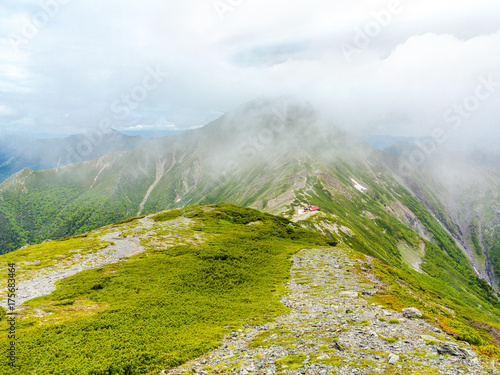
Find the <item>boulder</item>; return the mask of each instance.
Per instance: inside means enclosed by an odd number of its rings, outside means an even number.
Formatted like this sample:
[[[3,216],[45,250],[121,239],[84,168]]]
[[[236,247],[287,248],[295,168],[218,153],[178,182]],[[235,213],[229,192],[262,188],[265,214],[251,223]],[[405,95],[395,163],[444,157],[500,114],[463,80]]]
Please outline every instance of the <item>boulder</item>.
[[[447,354],[465,359],[468,358],[475,356],[475,352],[474,354],[471,350],[464,349],[455,344],[447,343],[443,344],[443,345],[436,347],[438,354],[443,355]]]
[[[400,357],[397,355],[392,353],[390,355],[389,353],[388,359],[388,363],[391,364],[395,364],[399,361]]]
[[[406,318],[410,319],[415,318],[420,318],[423,316],[422,312],[417,309],[412,307],[413,308],[404,308],[402,311],[402,315]]]

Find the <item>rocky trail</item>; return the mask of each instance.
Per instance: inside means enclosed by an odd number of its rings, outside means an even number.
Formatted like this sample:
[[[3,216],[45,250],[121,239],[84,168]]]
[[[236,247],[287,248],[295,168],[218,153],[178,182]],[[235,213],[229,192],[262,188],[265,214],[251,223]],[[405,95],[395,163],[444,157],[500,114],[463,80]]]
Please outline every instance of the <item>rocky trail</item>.
[[[225,337],[220,347],[202,357],[191,361],[178,368],[160,371],[161,374],[208,374],[221,373],[246,375],[283,374],[443,374],[500,374],[495,368],[495,363],[483,360],[465,343],[457,341],[426,321],[418,318],[419,311],[406,310],[402,313],[389,310],[371,301],[370,297],[378,287],[375,283],[368,282],[354,267],[357,261],[350,258],[346,250],[340,248],[304,250],[295,255],[288,292],[281,301],[290,309],[290,313],[278,317],[274,322],[261,326],[245,328]]]
[[[190,237],[180,232],[187,228],[191,221],[184,218],[180,218],[163,223],[157,223],[148,216],[130,225],[130,227],[122,227],[119,231],[111,230],[99,236],[100,240],[109,242],[109,245],[102,249],[92,252],[83,252],[79,249],[73,249],[74,255],[53,265],[20,277],[17,284],[16,301],[17,308],[21,310],[25,309],[23,303],[34,298],[48,295],[56,290],[56,282],[86,270],[98,268],[106,265],[124,261],[129,257],[145,252],[145,247],[141,244],[141,240],[152,241],[153,247],[159,241],[159,247],[180,243]],[[0,307],[7,308],[7,299],[0,299]],[[200,241],[200,235],[194,234],[191,242]],[[166,230],[171,233],[164,233],[160,236],[157,231]],[[4,295],[7,290],[3,289]],[[20,262],[19,266],[24,265]]]
[[[124,237],[122,232],[112,232],[99,237],[103,240],[113,243],[105,248],[93,253],[85,254],[76,253],[73,257],[56,265],[29,275],[27,279],[20,280],[17,286],[16,302],[20,305],[31,299],[47,295],[56,290],[56,282],[65,278],[76,274],[85,270],[101,267],[105,265],[119,262],[128,257],[141,253],[144,249],[140,242],[139,238],[129,237]],[[7,308],[7,300],[0,301],[0,306]]]

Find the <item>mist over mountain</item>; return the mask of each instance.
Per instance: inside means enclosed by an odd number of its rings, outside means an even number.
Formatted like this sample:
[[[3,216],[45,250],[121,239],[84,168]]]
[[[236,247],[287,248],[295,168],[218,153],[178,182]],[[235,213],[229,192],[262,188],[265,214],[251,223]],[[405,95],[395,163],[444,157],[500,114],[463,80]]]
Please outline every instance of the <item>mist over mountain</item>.
[[[470,262],[478,274],[496,287],[500,272],[500,250],[495,239],[498,234],[498,181],[489,170],[473,164],[465,168],[462,161],[443,164],[429,157],[427,164],[407,167],[405,158],[373,148],[362,140],[347,133],[307,102],[287,97],[276,99],[261,98],[240,106],[204,127],[171,137],[145,140],[136,148],[103,156],[96,159],[41,172],[25,169],[0,185],[3,250],[11,251],[28,243],[37,243],[49,238],[60,238],[80,233],[132,216],[201,203],[229,202],[291,217],[302,207],[308,204],[320,205],[324,213],[340,219],[345,227],[359,227],[360,233],[356,236],[365,237],[375,229],[372,217],[381,217],[382,213],[374,214],[374,205],[384,207],[383,212],[415,230],[427,240],[434,241],[435,236],[419,212],[428,212],[438,220],[437,224],[451,236],[463,258],[460,262]],[[404,261],[401,246],[392,244],[393,255],[385,249],[367,246],[362,241],[358,244],[371,254],[398,262]],[[325,221],[314,224],[324,232],[340,233],[338,223],[325,225]],[[418,260],[411,266],[417,268],[426,255],[417,253]],[[345,235],[344,241],[352,241],[352,236]]]
[[[401,142],[414,142],[415,137],[409,137],[397,136],[378,134],[374,135],[370,134],[367,134],[362,137],[365,142],[376,148],[381,149],[389,150],[393,146]]]
[[[37,171],[47,169],[64,166],[70,164],[93,159],[115,151],[129,150],[136,147],[145,140],[139,136],[128,136],[112,129],[95,131],[85,134],[74,135],[62,138],[52,138],[40,139],[32,137],[13,135],[6,135],[0,136],[0,183],[23,168],[29,168]]]

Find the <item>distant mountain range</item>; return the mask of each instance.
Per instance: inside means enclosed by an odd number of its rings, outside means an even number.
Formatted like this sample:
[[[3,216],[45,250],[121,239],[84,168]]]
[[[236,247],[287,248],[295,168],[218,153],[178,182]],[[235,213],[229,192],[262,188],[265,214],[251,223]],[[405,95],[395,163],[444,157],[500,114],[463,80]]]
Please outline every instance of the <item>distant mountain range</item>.
[[[42,139],[13,135],[0,136],[0,182],[23,169],[28,168],[38,171],[62,166],[96,158],[114,151],[121,151],[133,149],[143,142],[144,138],[137,136],[129,136],[112,129],[93,133],[74,135],[63,138],[52,138]]]

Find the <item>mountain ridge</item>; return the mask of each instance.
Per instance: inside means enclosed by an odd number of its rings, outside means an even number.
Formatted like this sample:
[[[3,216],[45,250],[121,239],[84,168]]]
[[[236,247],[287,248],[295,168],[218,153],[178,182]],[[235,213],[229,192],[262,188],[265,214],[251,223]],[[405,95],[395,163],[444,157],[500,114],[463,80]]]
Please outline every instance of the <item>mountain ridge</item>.
[[[113,151],[128,150],[136,147],[145,140],[139,136],[127,136],[113,129],[108,129],[82,134],[73,135],[62,138],[40,138],[11,135],[0,136],[0,183],[26,167],[35,170],[50,169],[102,156]]]
[[[334,126],[309,104],[286,98],[278,100],[260,99],[244,105],[199,129],[167,138],[148,140],[137,148],[62,168],[41,172],[25,172],[0,185],[0,217],[6,225],[0,241],[11,249],[50,238],[59,238],[81,233],[130,216],[201,203],[229,202],[291,217],[298,208],[313,202],[330,216],[325,220],[305,220],[303,224],[327,233],[338,227],[356,228],[354,237],[343,236],[343,241],[355,241],[364,251],[394,264],[401,262],[401,253],[407,247],[381,235],[378,227],[394,225],[393,218],[427,236],[426,240],[447,250],[457,263],[469,263],[463,252],[442,226],[460,240],[459,227],[439,195],[444,189],[433,183],[428,170],[418,168],[410,177],[397,173],[403,159],[374,148]],[[475,265],[478,274],[497,288],[492,270],[488,268],[500,253],[500,249],[492,251],[482,248]],[[422,245],[407,239],[416,263],[423,262]],[[466,255],[470,257],[474,252],[469,241],[465,241]]]

